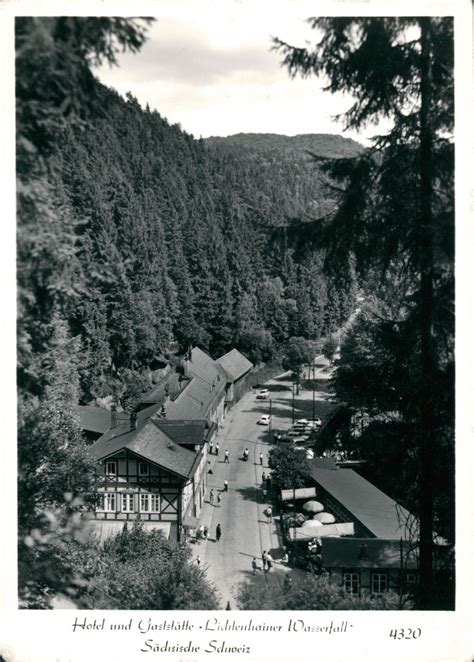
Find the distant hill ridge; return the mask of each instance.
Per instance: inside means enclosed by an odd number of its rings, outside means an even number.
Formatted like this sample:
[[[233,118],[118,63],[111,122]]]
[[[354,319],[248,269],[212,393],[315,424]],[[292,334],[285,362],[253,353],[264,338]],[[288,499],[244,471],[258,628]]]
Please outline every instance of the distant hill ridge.
[[[303,134],[291,136],[269,133],[240,133],[225,137],[214,136],[204,139],[205,143],[212,147],[218,147],[241,148],[264,152],[273,151],[292,153],[309,151],[318,156],[329,158],[353,157],[361,153],[365,149],[361,144],[349,138],[334,134]]]

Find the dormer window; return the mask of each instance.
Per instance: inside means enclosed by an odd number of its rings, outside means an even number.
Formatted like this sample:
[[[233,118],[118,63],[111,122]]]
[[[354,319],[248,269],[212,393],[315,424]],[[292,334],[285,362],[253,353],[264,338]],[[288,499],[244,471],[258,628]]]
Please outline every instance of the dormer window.
[[[147,462],[139,462],[139,475],[142,476],[148,476],[149,474],[149,466]]]
[[[106,475],[116,477],[117,475],[117,462],[115,461],[107,461],[106,464]]]

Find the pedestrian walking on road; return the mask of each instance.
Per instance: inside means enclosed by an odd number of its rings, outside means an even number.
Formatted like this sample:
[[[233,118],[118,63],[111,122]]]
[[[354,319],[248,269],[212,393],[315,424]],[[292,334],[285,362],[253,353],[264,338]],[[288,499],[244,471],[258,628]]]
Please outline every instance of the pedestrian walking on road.
[[[228,449],[226,449],[225,454],[225,463],[229,463],[229,458],[230,454]]]
[[[267,563],[267,554],[265,550],[264,550],[262,554],[262,568],[264,572],[266,571]]]
[[[217,457],[219,453],[219,444],[220,443],[216,442],[215,447],[215,453]]]
[[[219,542],[220,538],[221,538],[222,532],[220,523],[219,523],[216,528],[216,542]]]
[[[266,476],[265,472],[262,472],[262,483],[265,483],[266,479],[267,479]]]
[[[209,447],[209,454],[212,455],[213,453],[213,442],[210,442]]]
[[[213,489],[211,489],[210,492],[209,496],[209,500],[211,505],[214,505],[214,501],[215,497]]]
[[[271,523],[272,519],[272,507],[270,506],[268,506],[266,510],[266,514],[268,521],[269,525]]]
[[[217,503],[220,507],[221,500],[221,496],[219,492],[217,494]]]
[[[227,492],[228,490],[228,482],[226,478],[224,481],[224,491]]]
[[[204,529],[203,533],[204,539],[206,539],[207,541],[209,530],[207,526],[205,526]]]
[[[260,465],[263,465],[263,455],[261,452],[259,456],[260,461]]]
[[[197,555],[196,560],[196,565],[199,567],[201,563],[200,557],[201,556]]]
[[[252,560],[252,564],[253,574],[255,574],[258,566],[257,565],[257,561],[255,557]]]
[[[267,553],[266,557],[267,565],[267,572],[271,570],[273,566],[273,559],[270,554],[271,553]]]

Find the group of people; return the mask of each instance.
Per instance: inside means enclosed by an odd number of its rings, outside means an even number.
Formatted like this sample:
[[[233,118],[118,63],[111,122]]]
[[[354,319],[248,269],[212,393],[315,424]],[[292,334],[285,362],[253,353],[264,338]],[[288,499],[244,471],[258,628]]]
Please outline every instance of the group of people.
[[[196,531],[196,535],[198,539],[208,540],[209,532],[209,528],[201,524],[197,527]],[[222,535],[222,529],[220,523],[216,526],[216,532],[215,539],[218,543]]]
[[[271,570],[273,566],[273,559],[270,553],[264,550],[262,553],[262,571],[267,572]],[[253,557],[251,566],[252,565],[254,575],[259,568],[258,563],[256,557]]]
[[[209,504],[214,505],[217,501],[217,505],[220,505],[222,499],[221,494],[221,492],[228,492],[228,480],[226,479],[225,478],[222,490],[214,492],[214,489],[211,489],[209,493]]]
[[[245,461],[247,461],[249,456],[249,449],[246,447],[243,452],[242,459]],[[262,452],[260,452],[259,455],[259,461],[261,466],[263,466],[264,461],[264,457]]]
[[[209,445],[209,453],[210,455],[215,454],[217,457],[219,454],[220,447],[218,442],[217,442],[214,444],[212,440]]]

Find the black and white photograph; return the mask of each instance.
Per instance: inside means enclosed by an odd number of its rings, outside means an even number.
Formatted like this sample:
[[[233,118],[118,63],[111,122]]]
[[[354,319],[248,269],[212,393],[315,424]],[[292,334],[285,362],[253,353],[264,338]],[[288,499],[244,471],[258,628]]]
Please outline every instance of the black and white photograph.
[[[15,562],[17,615],[59,616],[77,639],[127,613],[140,634],[134,660],[149,652],[168,660],[220,658],[270,659],[219,631],[247,630],[277,642],[282,629],[299,634],[291,646],[294,661],[310,659],[312,623],[322,623],[343,638],[354,612],[387,612],[386,642],[419,646],[424,632],[409,613],[459,613],[464,580],[459,574],[459,427],[455,416],[458,393],[456,230],[459,226],[457,149],[471,137],[458,129],[455,67],[459,20],[446,4],[424,3],[424,12],[361,10],[349,0],[325,14],[315,1],[278,0],[274,5],[243,0],[168,1],[147,4],[148,16],[130,2],[115,13],[104,3],[86,15],[65,3],[13,16],[16,204],[16,353],[17,442],[14,473],[17,493]],[[199,649],[191,634],[153,632],[153,621],[186,631],[186,613],[206,612],[205,628],[213,633]],[[1,632],[0,661],[38,662],[46,657],[17,657]],[[71,649],[60,662],[77,660]]]

